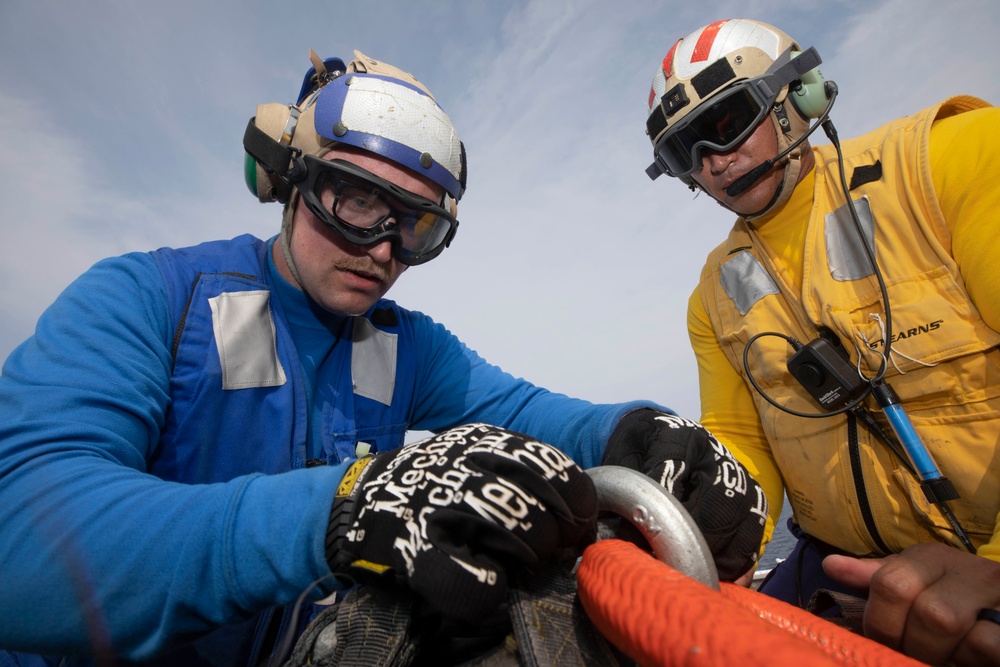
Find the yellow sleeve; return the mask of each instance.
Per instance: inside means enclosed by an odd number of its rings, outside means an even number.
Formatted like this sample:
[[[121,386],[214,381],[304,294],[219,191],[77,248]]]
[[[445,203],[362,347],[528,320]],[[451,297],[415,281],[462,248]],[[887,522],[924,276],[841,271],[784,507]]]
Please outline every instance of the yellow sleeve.
[[[1000,240],[1000,188],[996,176],[1000,171],[1000,108],[991,107],[960,114],[937,121],[931,130],[930,149],[931,173],[941,209],[952,234],[952,252],[971,298],[986,324],[996,330],[1000,330]]]
[[[994,530],[993,536],[990,541],[980,546],[977,550],[978,555],[1000,563],[1000,516],[998,516],[997,525]]]
[[[717,338],[701,299],[700,289],[696,288],[689,300],[688,309],[688,329],[690,341],[697,360],[701,403],[701,423],[723,444],[731,451],[763,488],[769,503],[769,519],[765,528],[764,543],[769,541],[781,512],[784,495],[782,478],[773,458],[749,389],[742,378],[729,362]]]
[[[952,235],[952,252],[971,299],[986,324],[995,330],[1000,330],[1000,237],[1000,188],[996,181],[996,174],[1000,172],[1000,108],[991,107],[964,113],[937,121],[932,128],[930,138],[930,159],[932,178],[941,208]],[[992,539],[978,549],[978,555],[1000,562],[1000,516],[998,516]]]

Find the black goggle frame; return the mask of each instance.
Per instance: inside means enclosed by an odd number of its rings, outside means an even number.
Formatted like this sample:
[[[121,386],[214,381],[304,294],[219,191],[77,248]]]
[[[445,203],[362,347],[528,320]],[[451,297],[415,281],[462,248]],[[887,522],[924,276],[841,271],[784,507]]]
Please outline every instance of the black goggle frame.
[[[689,114],[666,132],[656,146],[654,152],[655,158],[665,174],[675,177],[687,176],[701,169],[701,153],[703,149],[725,153],[745,140],[765,117],[775,102],[777,94],[764,98],[751,79],[733,85],[711,98],[695,112]],[[729,126],[724,132],[719,132],[720,118],[729,115]]]
[[[296,157],[287,180],[296,187],[309,210],[319,219],[339,233],[346,240],[359,246],[370,246],[387,239],[393,243],[393,256],[404,265],[418,265],[434,259],[448,246],[456,234],[459,222],[450,211],[433,201],[414,194],[349,162],[342,160],[326,160],[307,155]],[[395,200],[400,206],[390,206],[390,212],[370,227],[360,227],[343,220],[323,205],[319,195],[326,181],[331,177],[335,180],[346,180],[354,184],[360,183],[379,191],[384,201]],[[416,234],[406,235],[402,230],[407,228],[415,232],[419,227],[425,227],[419,237],[429,242],[413,244]]]

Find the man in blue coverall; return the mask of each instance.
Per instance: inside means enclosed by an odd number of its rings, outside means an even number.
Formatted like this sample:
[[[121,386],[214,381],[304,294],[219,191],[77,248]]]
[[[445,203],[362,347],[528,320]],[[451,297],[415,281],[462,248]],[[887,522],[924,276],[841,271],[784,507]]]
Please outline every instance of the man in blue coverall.
[[[71,284],[39,320],[36,333],[9,356],[0,379],[0,650],[0,664],[59,664],[59,656],[75,656],[63,664],[125,660],[148,664],[258,664],[267,658],[283,616],[275,611],[311,588],[314,601],[367,576],[387,576],[412,589],[433,613],[475,621],[504,601],[508,568],[536,563],[593,539],[597,500],[585,468],[605,463],[630,465],[664,481],[703,527],[723,578],[735,579],[753,567],[763,530],[762,493],[734,459],[714,454],[707,431],[648,402],[598,405],[546,391],[490,365],[433,320],[382,298],[407,267],[432,260],[453,240],[458,224],[455,205],[466,187],[466,155],[447,115],[411,75],[357,53],[351,62],[314,56],[296,104],[260,104],[246,131],[247,183],[260,200],[285,203],[281,234],[265,242],[247,235],[188,248],[138,252],[100,262]],[[402,446],[409,429],[437,432],[434,440]]]

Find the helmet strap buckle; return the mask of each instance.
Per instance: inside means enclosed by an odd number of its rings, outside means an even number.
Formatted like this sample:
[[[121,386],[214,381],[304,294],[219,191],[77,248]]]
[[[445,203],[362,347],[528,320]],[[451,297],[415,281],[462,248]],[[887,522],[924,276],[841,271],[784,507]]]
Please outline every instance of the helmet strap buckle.
[[[787,114],[784,103],[776,103],[772,108],[772,112],[775,116],[777,123],[777,125],[786,136],[792,132],[792,127]]]
[[[302,157],[303,154],[301,149],[295,147],[289,146],[290,156],[290,165],[286,175],[286,180],[291,186],[305,179],[307,174],[307,168],[304,160]]]

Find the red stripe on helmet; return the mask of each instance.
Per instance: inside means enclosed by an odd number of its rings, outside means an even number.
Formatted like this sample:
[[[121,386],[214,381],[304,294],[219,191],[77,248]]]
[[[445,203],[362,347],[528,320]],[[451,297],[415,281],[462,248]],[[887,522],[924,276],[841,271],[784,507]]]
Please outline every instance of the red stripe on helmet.
[[[681,42],[683,40],[677,40],[669,50],[662,60],[661,65],[665,80],[670,77],[673,58],[677,47]],[[656,95],[655,91],[651,86],[647,103],[648,108],[652,108],[654,100]]]
[[[671,74],[672,63],[675,52],[682,40],[678,39],[668,51],[661,64],[661,67],[664,73],[665,78],[669,78]]]
[[[728,20],[721,20],[707,26],[703,29],[693,50],[691,58],[691,62],[699,62],[707,60],[712,46],[718,33],[721,28]]]

